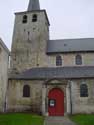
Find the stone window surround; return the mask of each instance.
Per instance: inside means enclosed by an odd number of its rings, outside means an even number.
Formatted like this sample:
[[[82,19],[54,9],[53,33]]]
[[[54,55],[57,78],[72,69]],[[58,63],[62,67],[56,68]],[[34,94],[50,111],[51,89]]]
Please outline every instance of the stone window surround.
[[[23,86],[23,98],[26,97],[24,98],[29,98],[30,96],[30,86],[26,84],[26,85]]]
[[[24,23],[24,24],[28,22],[28,17],[25,13],[25,15],[23,15],[22,23]],[[32,17],[32,22],[37,22],[38,17],[37,14],[33,14]]]
[[[56,66],[62,66],[62,56],[60,55],[56,55]]]
[[[87,86],[86,81],[82,81],[80,85],[80,97],[83,98],[88,98],[89,94],[88,96],[88,84]],[[85,86],[83,87],[85,87],[85,90],[86,92],[84,96],[81,89],[83,89],[81,87]]]
[[[23,23],[27,23],[28,19],[28,16],[27,15],[23,15],[22,23],[23,21]]]
[[[32,22],[37,22],[37,17],[38,19],[37,14],[33,14],[32,17]]]
[[[75,64],[78,65],[82,65],[82,55],[80,54],[76,54],[75,59]]]

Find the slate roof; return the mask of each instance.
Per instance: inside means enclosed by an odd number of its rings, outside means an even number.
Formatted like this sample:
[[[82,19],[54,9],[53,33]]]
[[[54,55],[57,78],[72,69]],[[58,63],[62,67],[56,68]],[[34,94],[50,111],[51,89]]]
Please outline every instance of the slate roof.
[[[56,40],[49,40],[47,44],[47,54],[54,53],[61,53],[76,52],[94,52],[94,38],[81,38],[79,39],[70,39]]]
[[[40,10],[40,7],[39,0],[30,0],[29,3],[28,7],[28,11],[36,10]]]
[[[33,68],[22,73],[14,76],[12,74],[9,78],[9,79],[13,79],[24,80],[30,80],[34,79],[32,80],[36,79],[34,80],[39,79],[45,79],[60,78],[69,79],[84,78],[94,78],[94,66],[87,66],[85,67],[58,67],[54,68],[56,67],[46,68]]]

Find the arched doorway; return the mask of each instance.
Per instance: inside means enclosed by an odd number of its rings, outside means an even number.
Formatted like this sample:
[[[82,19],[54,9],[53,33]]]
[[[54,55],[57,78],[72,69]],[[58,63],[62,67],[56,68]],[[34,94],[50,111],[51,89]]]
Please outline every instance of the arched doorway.
[[[64,116],[64,92],[62,91],[58,88],[53,88],[55,89],[50,90],[48,94],[48,110],[49,116]]]

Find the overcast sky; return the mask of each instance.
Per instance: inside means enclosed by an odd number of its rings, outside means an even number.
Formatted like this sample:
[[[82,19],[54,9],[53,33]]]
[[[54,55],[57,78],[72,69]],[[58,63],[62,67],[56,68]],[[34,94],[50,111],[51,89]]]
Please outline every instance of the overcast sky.
[[[94,39],[94,0],[40,0],[40,3],[41,9],[46,9],[51,26],[50,27],[50,35],[51,39],[77,38],[86,37],[88,38],[93,37]],[[0,3],[0,36],[8,47],[10,50],[11,45],[12,37],[14,22],[14,12],[18,12],[27,10],[27,5],[28,7],[29,0],[1,0]]]

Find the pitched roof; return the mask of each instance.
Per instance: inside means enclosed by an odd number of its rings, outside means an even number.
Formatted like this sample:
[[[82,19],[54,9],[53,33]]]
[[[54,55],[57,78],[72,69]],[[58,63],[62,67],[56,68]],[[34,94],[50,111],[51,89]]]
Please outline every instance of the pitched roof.
[[[17,75],[10,75],[9,78],[10,79],[27,80],[29,80],[36,79],[34,80],[39,79],[47,79],[58,78],[67,79],[74,78],[72,79],[79,78],[94,78],[94,66],[90,66],[85,67],[56,67],[52,68],[54,67],[50,68],[51,67],[47,68],[33,68],[22,73]]]
[[[30,0],[29,3],[28,7],[28,11],[39,10],[40,10],[40,7],[39,0]]]
[[[3,42],[1,38],[0,37],[0,42],[1,46],[5,49],[7,53],[10,53],[9,49],[7,47],[4,42]]]
[[[78,39],[70,39],[56,40],[49,40],[47,44],[47,52],[48,54],[53,53],[61,53],[76,52],[94,52],[94,38],[82,38]]]

